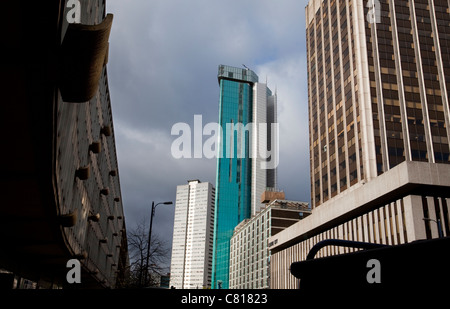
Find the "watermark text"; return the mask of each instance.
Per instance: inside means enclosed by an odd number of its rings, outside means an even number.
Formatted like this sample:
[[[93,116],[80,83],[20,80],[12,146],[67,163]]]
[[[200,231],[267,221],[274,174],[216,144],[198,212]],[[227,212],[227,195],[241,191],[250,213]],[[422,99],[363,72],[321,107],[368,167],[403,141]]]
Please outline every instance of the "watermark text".
[[[171,135],[178,136],[172,143],[171,148],[171,153],[173,157],[177,159],[186,158],[225,158],[229,159],[236,158],[245,158],[258,159],[259,163],[261,169],[273,169],[277,167],[279,162],[279,144],[278,140],[279,132],[279,123],[246,123],[248,124],[230,122],[225,124],[223,128],[219,123],[208,123],[203,126],[203,122],[202,115],[194,115],[194,125],[192,130],[190,125],[186,123],[180,122],[173,125],[171,131]]]

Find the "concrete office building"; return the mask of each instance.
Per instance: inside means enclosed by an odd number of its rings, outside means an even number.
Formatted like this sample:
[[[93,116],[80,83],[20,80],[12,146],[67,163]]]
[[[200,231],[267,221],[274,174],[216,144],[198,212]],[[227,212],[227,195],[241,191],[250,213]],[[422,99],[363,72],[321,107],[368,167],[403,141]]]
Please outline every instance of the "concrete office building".
[[[198,180],[190,180],[187,185],[182,185],[177,187],[176,203],[175,210],[172,251],[170,281],[170,286],[180,289],[211,288],[213,238],[214,210],[215,190],[212,184],[207,182],[203,183]]]
[[[262,202],[267,205],[262,210],[252,217],[241,222],[234,230],[233,236],[230,241],[230,289],[266,289],[270,288],[270,261],[269,238],[302,219],[307,217],[311,212],[307,203],[303,202],[285,200],[284,192],[265,192],[262,197]]]
[[[107,70],[108,41],[113,17],[106,13],[105,1],[97,0],[86,1],[80,0],[78,9],[72,12],[68,1],[8,2],[3,9],[8,26],[4,38],[3,58],[8,60],[1,67],[1,82],[4,88],[0,114],[1,138],[4,149],[0,155],[2,160],[0,186],[2,201],[0,208],[0,267],[13,274],[19,283],[26,279],[36,283],[35,287],[44,288],[63,287],[92,288],[113,288],[123,283],[127,269],[128,257],[125,221],[122,202]],[[81,283],[72,285],[66,280],[67,268],[66,263],[72,259],[80,260],[81,267]],[[10,285],[2,281],[2,286]]]
[[[399,244],[425,238],[438,237],[438,224],[423,218],[439,221],[445,236],[450,234],[448,200],[450,190],[449,135],[450,48],[449,3],[444,0],[374,1],[327,0],[311,0],[306,8],[306,17],[310,143],[312,216],[277,235],[277,245],[272,247],[274,273],[285,273],[274,279],[273,287],[297,287],[299,282],[286,271],[291,262],[302,260],[313,245],[322,239],[335,238],[390,244]],[[321,256],[345,252],[338,248],[327,248],[320,252]]]
[[[317,1],[311,1],[306,9],[307,21],[307,32],[309,100],[312,201],[313,208],[353,186],[373,179],[404,161],[418,161],[434,163],[449,163],[449,115],[448,94],[450,79],[450,68],[447,50],[450,39],[447,34],[449,13],[447,1],[410,1],[397,2],[377,1]],[[367,4],[375,4],[370,9]]]
[[[237,68],[224,65],[219,65],[218,79],[220,87],[219,112],[219,123],[222,129],[222,136],[219,142],[219,157],[217,161],[214,244],[213,267],[213,288],[228,288],[229,274],[229,257],[230,239],[236,226],[242,221],[257,213],[265,205],[260,203],[260,196],[267,187],[276,187],[276,168],[278,157],[278,137],[272,125],[277,121],[276,94],[273,94],[266,84],[258,82],[258,76],[252,71],[246,68]],[[260,155],[270,149],[271,155],[268,159]]]

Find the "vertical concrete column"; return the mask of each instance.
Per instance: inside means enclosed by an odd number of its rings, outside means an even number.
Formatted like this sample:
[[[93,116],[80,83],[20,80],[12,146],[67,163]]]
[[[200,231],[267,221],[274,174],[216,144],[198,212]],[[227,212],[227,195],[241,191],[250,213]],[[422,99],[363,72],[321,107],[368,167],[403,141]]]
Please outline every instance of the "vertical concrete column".
[[[405,219],[404,225],[406,226],[408,242],[421,239],[426,239],[425,225],[423,220],[424,214],[423,215],[422,196],[410,195],[403,198],[404,203]]]
[[[430,219],[437,220],[437,216],[435,208],[436,208],[434,197],[427,197],[428,213],[428,218]],[[438,226],[436,222],[432,221],[430,222],[428,222],[431,232],[431,237],[434,238],[438,238],[439,236],[438,230]]]
[[[405,239],[403,231],[404,229],[404,225],[402,213],[402,202],[401,200],[397,200],[396,202],[396,206],[397,218],[396,216],[397,224],[398,224],[397,229],[399,236],[399,244],[401,244],[405,243]]]

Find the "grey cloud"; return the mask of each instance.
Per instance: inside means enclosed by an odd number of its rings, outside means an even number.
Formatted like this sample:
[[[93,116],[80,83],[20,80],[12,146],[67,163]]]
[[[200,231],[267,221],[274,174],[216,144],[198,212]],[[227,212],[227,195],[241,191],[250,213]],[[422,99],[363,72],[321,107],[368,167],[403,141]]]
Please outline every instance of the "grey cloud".
[[[303,67],[295,59],[299,57],[304,61],[305,43],[304,8],[308,0],[230,0],[226,1],[208,0],[137,0],[133,1],[107,0],[107,11],[115,14],[110,40],[108,71],[123,201],[128,226],[132,226],[143,216],[149,217],[151,201],[175,201],[176,185],[185,184],[188,179],[195,178],[215,184],[216,161],[212,159],[174,159],[170,152],[171,143],[176,137],[170,135],[171,126],[180,121],[192,125],[194,114],[203,114],[203,124],[218,121],[219,87],[217,81],[217,68],[220,63],[238,66],[245,64],[254,70],[263,81],[268,75],[269,85],[273,90],[277,85],[279,97],[279,116],[283,130],[280,139],[280,158],[279,183],[286,191],[288,198],[304,200],[309,199],[309,165],[307,131],[306,71],[297,72]],[[174,206],[158,206],[157,217],[154,222],[153,230],[171,243]]]

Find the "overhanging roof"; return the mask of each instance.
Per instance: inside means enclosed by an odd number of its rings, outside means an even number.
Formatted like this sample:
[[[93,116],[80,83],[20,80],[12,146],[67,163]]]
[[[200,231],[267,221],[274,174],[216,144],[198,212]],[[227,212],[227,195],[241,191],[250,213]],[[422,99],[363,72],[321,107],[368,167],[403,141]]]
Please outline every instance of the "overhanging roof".
[[[410,161],[406,161],[365,184],[360,183],[322,204],[313,210],[311,215],[274,236],[269,241],[273,245],[270,249],[274,253],[336,226],[410,194],[428,196],[433,195],[450,198],[450,165],[444,164]]]

